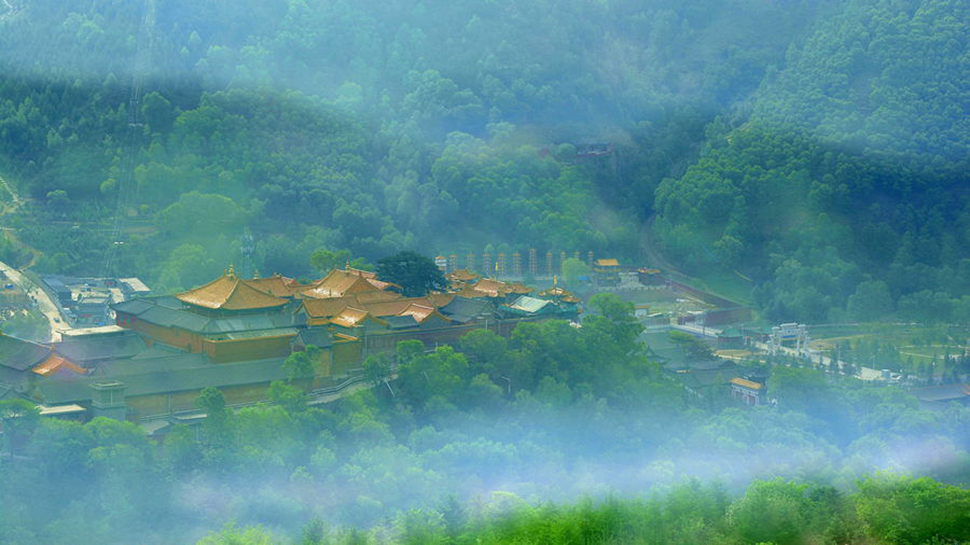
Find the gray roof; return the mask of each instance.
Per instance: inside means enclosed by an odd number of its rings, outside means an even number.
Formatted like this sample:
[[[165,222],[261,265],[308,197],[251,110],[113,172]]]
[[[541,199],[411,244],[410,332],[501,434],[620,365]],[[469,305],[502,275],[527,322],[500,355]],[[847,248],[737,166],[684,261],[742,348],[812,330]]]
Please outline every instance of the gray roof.
[[[439,312],[446,316],[450,319],[462,323],[470,321],[484,313],[494,314],[490,303],[483,299],[472,299],[456,296],[449,304],[439,308]]]
[[[138,278],[122,278],[118,279],[119,283],[123,284],[128,287],[129,290],[135,292],[150,292],[151,290]]]
[[[145,297],[113,305],[115,311],[134,315],[144,321],[164,327],[174,327],[198,333],[232,333],[245,331],[264,330],[285,328],[304,324],[306,317],[303,313],[276,312],[219,316],[209,317],[181,308],[181,302],[171,297]]]
[[[161,371],[166,372],[193,368],[209,364],[210,362],[205,354],[199,353],[175,352],[150,358],[136,358],[128,360],[119,360],[101,364],[95,372],[89,376],[103,380],[107,378],[123,380],[123,376],[149,374]]]
[[[548,305],[552,304],[551,301],[536,298],[523,295],[514,301],[509,307],[513,309],[528,313],[535,313],[541,311]]]
[[[694,389],[727,384],[733,378],[738,376],[737,372],[731,369],[720,369],[714,370],[691,371],[686,373],[678,374],[677,377],[687,386]]]
[[[109,359],[131,358],[146,350],[146,345],[139,335],[132,331],[125,334],[94,335],[71,338],[54,345],[55,351],[75,363]]]
[[[51,348],[29,341],[23,340],[0,333],[0,366],[6,367],[21,371],[28,369],[44,360],[51,352]]]
[[[420,325],[412,315],[405,315],[403,316],[392,316],[384,318],[390,329],[403,329],[417,327]]]
[[[315,346],[321,348],[326,348],[332,346],[333,340],[331,333],[327,328],[322,327],[303,329],[298,335],[301,342],[306,346]]]
[[[53,290],[60,293],[66,293],[71,291],[64,283],[61,279],[54,277],[46,276],[42,278],[43,282]]]
[[[46,403],[84,402],[92,398],[91,384],[109,379],[121,382],[125,387],[125,395],[129,397],[171,392],[199,390],[208,386],[221,387],[265,383],[286,378],[286,374],[282,369],[283,358],[278,358],[246,362],[213,364],[202,354],[184,354],[173,357],[120,362],[104,367],[94,375],[67,380],[49,379],[38,382],[38,396]]]
[[[738,369],[738,365],[732,361],[719,358],[703,361],[670,361],[663,366],[665,370],[674,372],[682,370],[688,370],[696,372],[713,371],[717,370],[734,372]]]
[[[146,310],[155,306],[155,303],[149,301],[149,300],[141,298],[138,298],[123,302],[113,305],[113,307],[116,311],[120,311],[135,315],[137,315]]]

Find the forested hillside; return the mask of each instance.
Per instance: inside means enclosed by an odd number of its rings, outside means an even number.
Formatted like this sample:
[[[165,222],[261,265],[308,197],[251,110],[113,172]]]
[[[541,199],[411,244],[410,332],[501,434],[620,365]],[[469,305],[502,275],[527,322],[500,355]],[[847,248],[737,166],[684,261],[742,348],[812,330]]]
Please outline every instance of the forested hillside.
[[[150,1],[12,2],[0,23],[0,170],[29,202],[19,215],[19,239],[40,251],[38,270],[96,274],[105,268],[146,278],[162,292],[198,283],[232,262],[243,263],[238,241],[247,228],[256,239],[253,269],[313,275],[309,256],[315,249],[346,250],[371,261],[403,248],[479,252],[485,248],[597,251],[641,263],[642,226],[652,219],[657,241],[674,265],[691,275],[738,271],[754,279],[757,298],[772,318],[816,321],[881,318],[897,311],[905,318],[966,321],[968,264],[966,5],[950,0],[755,3],[747,0],[512,2]],[[609,159],[579,160],[576,145],[608,141],[616,151]]]
[[[740,268],[763,282],[757,292],[769,315],[780,320],[839,321],[846,318],[871,321],[890,314],[896,301],[901,317],[921,321],[970,321],[970,177],[970,118],[966,26],[968,7],[962,2],[878,2],[858,0],[847,2],[839,17],[824,18],[808,39],[791,47],[783,69],[769,72],[752,102],[750,115],[710,125],[704,152],[681,179],[667,179],[657,192],[661,232],[671,254],[692,271],[714,268]]]

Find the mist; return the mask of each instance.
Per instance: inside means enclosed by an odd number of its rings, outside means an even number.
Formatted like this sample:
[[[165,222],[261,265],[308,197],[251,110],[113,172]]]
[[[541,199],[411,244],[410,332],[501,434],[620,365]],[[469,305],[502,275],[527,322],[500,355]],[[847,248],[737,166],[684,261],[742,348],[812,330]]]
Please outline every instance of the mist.
[[[455,260],[459,267],[536,288],[568,287],[580,302],[575,316],[524,323],[503,337],[479,331],[416,357],[361,358],[348,373],[365,385],[327,404],[307,405],[307,387],[292,377],[267,388],[259,403],[226,408],[202,394],[196,408],[209,416],[149,437],[138,421],[36,419],[16,402],[39,403],[45,374],[0,365],[5,447],[0,463],[0,541],[13,543],[252,542],[503,542],[523,519],[553,521],[578,509],[630,509],[615,520],[645,521],[644,512],[717,512],[678,519],[647,537],[614,529],[585,542],[892,542],[969,540],[960,514],[942,522],[908,507],[862,508],[884,486],[894,498],[932,481],[948,514],[965,505],[970,464],[970,411],[964,394],[970,370],[970,185],[966,7],[946,0],[754,1],[748,0],[364,1],[0,0],[0,264],[19,274],[3,277],[0,328],[7,338],[53,348],[71,324],[46,316],[36,297],[44,278],[141,278],[156,298],[174,296],[223,277],[282,277],[304,286],[342,267],[371,271],[402,251]],[[745,533],[740,513],[768,486],[771,506],[789,492],[825,512],[794,536]],[[686,284],[751,312],[684,345],[666,334],[714,308],[669,286]],[[795,358],[759,345],[782,323],[808,324],[812,344]],[[736,373],[699,387],[685,378],[692,364],[736,362]],[[731,396],[733,376],[761,381],[757,407]],[[668,291],[623,291],[624,282],[656,269]],[[880,508],[891,518],[908,511],[926,534],[882,529]],[[599,258],[619,260],[623,282],[596,269]],[[862,533],[840,534],[818,521],[828,517]],[[682,495],[697,494],[692,509],[676,510]],[[497,258],[522,261],[513,278]],[[533,528],[518,537],[555,541]],[[464,289],[449,277],[446,292]]]

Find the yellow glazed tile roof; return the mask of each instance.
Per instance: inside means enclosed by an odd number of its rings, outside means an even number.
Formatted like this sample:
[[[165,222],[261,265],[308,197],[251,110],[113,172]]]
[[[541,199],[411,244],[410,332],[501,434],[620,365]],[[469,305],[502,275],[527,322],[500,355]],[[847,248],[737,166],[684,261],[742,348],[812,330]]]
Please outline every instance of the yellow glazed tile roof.
[[[191,305],[212,309],[235,310],[261,309],[279,307],[287,304],[286,300],[262,291],[242,281],[232,273],[228,273],[203,286],[175,295],[178,299]]]
[[[747,388],[755,390],[761,389],[763,386],[759,383],[740,378],[734,378],[730,380],[730,383]]]

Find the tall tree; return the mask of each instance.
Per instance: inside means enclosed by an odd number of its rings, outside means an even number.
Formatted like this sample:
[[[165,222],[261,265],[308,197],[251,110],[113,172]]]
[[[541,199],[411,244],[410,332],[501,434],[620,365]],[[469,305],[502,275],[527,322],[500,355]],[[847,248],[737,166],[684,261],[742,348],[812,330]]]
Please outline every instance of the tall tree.
[[[442,272],[430,258],[410,251],[404,251],[378,261],[377,277],[381,280],[399,285],[404,295],[412,297],[425,295],[431,291],[438,291],[447,288],[447,282]]]

